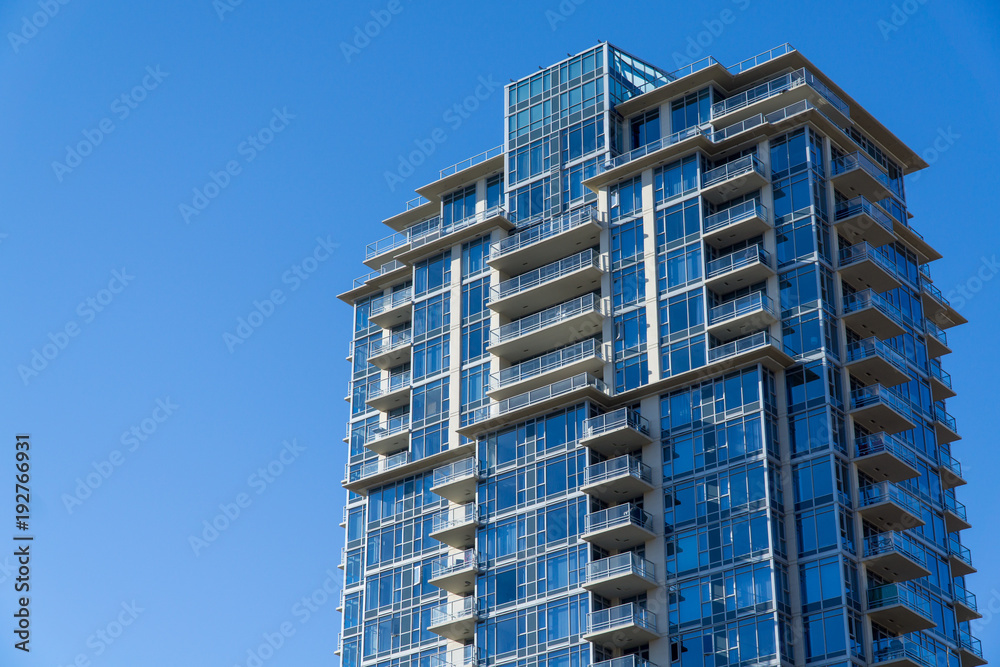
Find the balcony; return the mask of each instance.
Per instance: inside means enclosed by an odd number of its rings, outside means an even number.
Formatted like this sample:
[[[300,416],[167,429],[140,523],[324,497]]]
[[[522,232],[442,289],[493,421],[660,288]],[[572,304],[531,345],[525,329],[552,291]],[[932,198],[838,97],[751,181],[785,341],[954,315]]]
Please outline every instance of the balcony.
[[[876,640],[872,645],[872,664],[884,667],[936,667],[937,663],[934,652],[904,637]]]
[[[388,337],[374,340],[369,346],[368,355],[368,362],[382,370],[386,370],[411,361],[412,340],[411,332],[407,330],[392,334]]]
[[[977,569],[973,566],[971,554],[970,550],[954,538],[949,540],[948,550],[949,560],[953,577],[964,576],[977,572]]]
[[[490,375],[488,393],[492,399],[503,399],[581,373],[589,372],[594,373],[603,372],[605,360],[602,354],[602,344],[594,339],[588,339],[518,364]]]
[[[945,527],[948,532],[955,532],[971,528],[971,524],[968,520],[966,506],[947,494],[945,496],[944,511]]]
[[[862,291],[870,288],[875,292],[883,292],[900,287],[903,283],[896,277],[896,269],[892,262],[883,254],[866,242],[861,242],[841,249],[839,253],[839,270],[841,278],[857,290]]]
[[[657,667],[656,665],[633,654],[616,658],[595,663],[591,667]]]
[[[654,488],[651,468],[632,455],[624,455],[588,466],[584,470],[584,480],[580,488],[583,492],[608,504],[615,504],[640,497]]]
[[[470,549],[458,554],[448,554],[432,562],[429,583],[453,594],[466,596],[475,592],[476,577],[482,571],[482,561],[475,550]]]
[[[489,308],[508,317],[518,317],[599,289],[603,273],[600,254],[591,249],[584,251],[505,281],[491,288]]]
[[[933,358],[937,358],[951,353],[952,351],[948,345],[947,336],[944,330],[939,327],[929,320],[924,319],[925,331],[925,340],[927,345],[928,355]]]
[[[406,250],[409,246],[409,236],[404,232],[398,232],[373,243],[367,244],[364,263],[372,269],[378,269],[386,263],[394,259],[394,255]]]
[[[609,599],[617,599],[635,596],[657,587],[654,563],[641,558],[633,552],[625,552],[620,554],[588,563],[586,572],[585,589]]]
[[[965,324],[969,321],[958,312],[936,286],[928,282],[922,282],[921,299],[924,311],[925,317],[943,328],[947,328],[958,325]]]
[[[409,371],[369,383],[367,390],[366,404],[372,408],[384,412],[388,412],[392,409],[409,403],[411,390],[411,376]]]
[[[512,362],[519,361],[552,349],[569,340],[586,338],[601,333],[605,316],[598,296],[590,293],[583,296],[501,326],[490,331],[489,352]]]
[[[585,531],[580,537],[585,541],[595,544],[608,551],[629,549],[655,538],[652,516],[632,503],[628,503],[586,515]]]
[[[872,621],[898,634],[905,634],[929,629],[936,626],[931,613],[930,601],[920,596],[912,589],[902,584],[890,584],[868,589],[867,593],[868,607],[868,614]]]
[[[514,227],[505,208],[501,206],[495,206],[463,220],[447,223],[439,219],[431,227],[422,227],[417,231],[410,233],[410,248],[399,255],[400,261],[410,262],[483,235],[496,228],[509,230]],[[413,231],[421,226],[414,226]]]
[[[754,200],[750,200],[734,206],[730,207],[704,218],[704,225],[705,241],[714,247],[723,248],[760,235],[771,228],[767,209]]]
[[[885,433],[878,433],[861,437],[855,439],[856,453],[855,463],[858,469],[874,479],[899,482],[919,476],[916,457],[910,449],[900,441]]]
[[[854,418],[855,423],[860,425],[873,432],[884,432],[891,435],[916,427],[916,422],[909,407],[898,395],[878,384],[874,384],[852,391],[849,414]]]
[[[429,667],[479,667],[483,662],[482,650],[474,645],[470,644],[462,647],[434,655],[429,656]]]
[[[652,441],[649,421],[630,408],[621,408],[609,413],[585,419],[580,444],[608,457],[616,456],[639,449]]]
[[[755,245],[706,263],[706,286],[716,292],[722,294],[760,282],[775,274],[770,254],[759,246]]]
[[[870,290],[860,292],[845,294],[843,300],[842,318],[845,324],[856,332],[866,336],[874,336],[880,339],[884,340],[898,336],[904,333],[903,319],[897,308],[892,305],[882,296]]]
[[[477,530],[481,525],[476,503],[469,503],[434,515],[429,536],[455,548],[462,549],[468,549],[474,545]]]
[[[892,531],[865,538],[862,562],[870,572],[874,572],[887,581],[897,583],[931,575],[926,562],[925,552],[916,542],[903,533]]]
[[[693,126],[645,145],[622,155],[617,156],[600,166],[599,174],[586,180],[582,183],[596,193],[601,187],[618,181],[627,176],[671,160],[677,156],[696,149],[707,150],[713,146],[712,131],[709,126]]]
[[[636,604],[627,604],[593,612],[588,615],[588,627],[583,639],[604,646],[624,649],[635,648],[658,638],[656,615]]]
[[[909,378],[906,369],[905,359],[895,350],[873,336],[861,341],[853,342],[848,345],[845,367],[854,378],[865,385],[879,384],[886,387],[892,387],[906,382]]]
[[[961,463],[943,451],[939,453],[940,462],[938,468],[941,484],[944,490],[947,490],[961,486],[967,483],[963,475]]]
[[[369,321],[385,329],[390,329],[412,319],[413,295],[413,288],[406,288],[396,292],[386,295],[372,301],[370,306]]]
[[[859,488],[860,505],[859,513],[862,517],[883,531],[900,531],[924,525],[920,502],[912,495],[892,482],[880,482],[880,483]]]
[[[358,298],[380,292],[386,287],[400,281],[412,271],[411,267],[397,260],[393,260],[386,263],[376,270],[354,279],[352,289],[338,295],[338,298],[352,305]]]
[[[754,333],[769,326],[777,321],[778,317],[770,297],[763,292],[757,292],[720,304],[710,309],[708,315],[708,332],[723,341],[727,341]]]
[[[463,504],[475,501],[477,485],[480,476],[478,459],[471,457],[450,464],[434,470],[431,491],[437,495],[457,504]]]
[[[380,423],[370,425],[366,430],[365,447],[376,454],[387,455],[407,448],[409,444],[410,428],[409,416],[390,419]]]
[[[933,420],[938,444],[950,443],[962,439],[958,433],[956,420],[953,416],[946,412],[943,402],[935,402],[934,407]]]
[[[942,369],[940,361],[932,358],[929,363],[930,369],[930,381],[932,393],[932,397],[935,402],[942,401],[957,395],[953,389],[951,376]]]
[[[849,197],[856,196],[863,196],[872,201],[879,201],[890,196],[899,196],[898,187],[893,184],[889,177],[881,167],[877,165],[864,153],[859,151],[833,160],[831,167],[831,182],[840,192]]]
[[[727,368],[734,368],[741,364],[750,362],[758,359],[768,367],[774,369],[785,368],[794,362],[781,348],[778,341],[772,337],[768,331],[761,331],[724,344],[709,348],[707,356],[708,362],[713,365],[713,371]],[[705,369],[697,369],[703,372]]]
[[[982,618],[982,614],[978,612],[978,608],[976,596],[958,584],[953,584],[953,598],[956,620],[960,623]]]
[[[766,169],[756,155],[748,155],[702,173],[702,182],[703,196],[714,204],[719,204],[761,189],[769,182]]]
[[[756,114],[768,114],[796,102],[810,101],[822,106],[828,112],[838,117],[838,123],[848,122],[850,117],[850,107],[831,91],[810,72],[803,67],[765,82],[712,105],[711,114],[713,121],[723,121],[732,122],[750,117]]]
[[[866,242],[873,247],[879,247],[895,240],[894,225],[892,220],[887,214],[864,197],[856,197],[840,202],[836,205],[834,226],[838,233],[853,244]]]
[[[366,496],[369,489],[424,472],[428,472],[451,461],[468,456],[475,451],[475,442],[463,442],[451,445],[443,444],[440,450],[415,458],[408,449],[388,457],[382,457],[365,463],[352,471],[349,464],[343,485],[347,490]]]
[[[509,275],[526,271],[542,266],[599,244],[602,226],[600,215],[595,207],[590,206],[535,225],[491,244],[488,263],[491,267]]]
[[[983,656],[981,641],[966,631],[959,630],[959,655],[961,663],[961,667],[978,667],[987,663]]]
[[[428,630],[448,639],[459,642],[470,642],[475,636],[476,625],[480,618],[480,608],[479,601],[474,597],[469,597],[459,600],[445,603],[431,609]]]

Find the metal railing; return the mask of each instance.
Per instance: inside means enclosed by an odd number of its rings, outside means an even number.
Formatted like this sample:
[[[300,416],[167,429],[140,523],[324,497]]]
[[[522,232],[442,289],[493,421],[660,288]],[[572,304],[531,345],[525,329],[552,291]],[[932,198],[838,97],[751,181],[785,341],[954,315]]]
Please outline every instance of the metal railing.
[[[490,149],[445,168],[439,170],[439,179],[456,173],[504,153],[504,145],[502,144]]]
[[[406,372],[377,381],[369,383],[367,391],[367,398],[369,400],[409,387],[411,383],[411,373],[407,370]]]
[[[655,581],[655,567],[653,563],[640,557],[635,552],[625,552],[619,554],[588,563],[586,573],[586,581],[590,583],[630,574],[637,575]]]
[[[635,457],[630,455],[624,455],[587,466],[584,470],[584,485],[594,484],[624,475],[628,475],[646,482],[652,486],[652,469]]]
[[[637,526],[653,532],[653,516],[632,503],[627,503],[593,513],[587,514],[585,518],[585,532],[589,533],[627,525]]]
[[[887,231],[891,233],[894,231],[894,224],[892,219],[883,211],[872,203],[866,198],[862,196],[858,196],[838,203],[837,202],[835,210],[835,220],[838,222],[863,213],[869,216],[874,222]]]
[[[976,596],[962,586],[957,584],[953,584],[953,599],[974,611],[978,612],[978,606]]]
[[[645,435],[650,436],[650,421],[630,408],[621,408],[608,413],[585,419],[581,438],[593,437],[608,432],[626,428],[630,428]]]
[[[924,329],[926,334],[933,337],[946,347],[948,346],[946,332],[928,319],[924,319]]]
[[[658,667],[654,664],[633,654],[595,663],[592,667]]]
[[[766,266],[771,266],[770,254],[757,244],[711,261],[706,264],[706,278],[712,278],[724,274],[755,264],[762,264]]]
[[[479,474],[479,463],[477,458],[473,457],[469,457],[438,468],[433,471],[433,475],[432,486],[440,486],[450,483],[455,480],[471,476],[474,477]]]
[[[948,554],[969,566],[970,568],[974,568],[972,561],[971,551],[955,539],[951,537],[948,544]]]
[[[405,205],[405,210],[408,211],[428,203],[431,201],[422,196],[419,196],[407,201]]]
[[[899,185],[893,182],[881,167],[874,162],[864,153],[860,151],[839,157],[832,162],[832,173],[834,177],[860,168],[897,196],[902,197]]]
[[[902,661],[908,659],[924,667],[936,667],[936,657],[934,652],[904,637],[884,639],[874,641],[872,645],[872,660],[873,664]]]
[[[919,595],[914,589],[902,584],[895,583],[869,588],[867,592],[868,608],[872,610],[899,605],[904,606],[928,618],[932,618],[929,600]]]
[[[703,136],[712,141],[712,128],[707,126],[693,126],[677,132],[618,156],[599,166],[599,171],[604,172],[621,166],[660,150],[697,136]]]
[[[704,218],[704,232],[708,233],[754,217],[767,221],[767,209],[756,200],[749,200],[740,204],[730,207]]]
[[[951,307],[950,301],[946,298],[938,287],[931,283],[926,282],[921,285],[923,290],[937,302],[942,305],[947,307]]]
[[[590,613],[588,617],[588,631],[592,633],[612,630],[619,627],[630,625],[635,625],[656,633],[656,615],[635,603],[629,603]]]
[[[397,418],[384,422],[373,424],[367,427],[366,431],[365,444],[367,445],[386,438],[408,431],[410,427],[409,416]]]
[[[707,188],[719,182],[723,182],[732,178],[739,177],[752,172],[756,172],[766,179],[767,175],[763,165],[756,155],[747,155],[705,172],[702,175],[702,188]]]
[[[905,534],[894,531],[890,531],[865,538],[863,548],[863,557],[867,558],[895,553],[901,554],[922,566],[926,566],[926,552],[917,542]]]
[[[849,344],[847,351],[847,364],[877,357],[884,360],[905,374],[907,370],[906,361],[901,354],[874,336]]]
[[[433,516],[431,531],[436,532],[473,523],[477,523],[479,519],[477,505],[474,503],[470,503],[446,510]]]
[[[483,650],[476,646],[471,644],[462,647],[437,654],[429,656],[429,667],[477,667],[483,660]]]
[[[721,323],[749,313],[761,310],[775,315],[772,299],[763,292],[756,292],[749,295],[732,300],[709,309],[708,322],[709,326]]]
[[[962,467],[959,461],[943,451],[939,451],[939,466],[949,471],[958,478],[962,478]]]
[[[523,336],[551,325],[588,312],[604,315],[600,298],[593,293],[589,293],[566,302],[512,322],[490,331],[490,345],[494,346],[513,339]]]
[[[369,282],[385,274],[405,267],[406,265],[396,259],[384,264],[378,269],[370,272],[358,278],[355,278],[353,282],[353,288],[358,288],[363,286]]]
[[[457,554],[446,554],[431,562],[431,578],[436,578],[471,569],[479,569],[482,564],[482,560],[478,554],[474,549],[469,549]]]
[[[498,285],[491,287],[490,302],[496,302],[505,298],[539,286],[581,269],[589,267],[601,268],[601,255],[590,248],[581,252],[502,282]]]
[[[431,608],[429,626],[437,626],[448,623],[465,620],[473,620],[478,619],[480,611],[480,605],[478,599],[473,596],[450,602],[445,603]]]
[[[897,270],[895,264],[890,260],[881,252],[866,242],[861,242],[841,249],[839,253],[839,268],[844,268],[853,264],[867,260],[871,261],[887,272],[894,276],[897,276]]]
[[[869,307],[874,307],[901,326],[908,325],[901,312],[884,297],[870,289],[862,291],[844,295],[842,311],[844,315],[863,310]]]
[[[389,252],[409,243],[409,235],[404,232],[398,232],[372,243],[367,244],[366,248],[365,261],[369,260],[384,253]]]
[[[511,412],[532,406],[567,393],[589,387],[594,388],[608,396],[612,396],[613,392],[604,382],[588,373],[582,373],[577,375],[513,397],[505,399],[473,411],[467,415],[466,425],[480,422],[489,419],[502,417]]]
[[[368,357],[370,359],[379,355],[384,354],[409,346],[412,341],[411,330],[406,330],[391,334],[388,338],[380,338],[376,339],[369,344]]]
[[[601,225],[601,218],[596,208],[592,206],[588,206],[546,221],[500,240],[492,243],[490,247],[490,258],[494,259],[521,249],[575,228],[588,224],[594,220]]]
[[[436,226],[429,229],[421,229],[419,233],[410,234],[410,243],[412,248],[416,249],[426,244],[440,239],[448,235],[478,224],[495,217],[507,217],[507,211],[505,207],[497,205],[460,220],[447,223],[439,219]]]
[[[750,335],[742,337],[724,344],[714,347],[708,349],[707,359],[709,363],[714,363],[726,358],[747,352],[751,350],[775,344],[768,331],[761,331]]]
[[[366,463],[358,469],[351,471],[348,464],[348,472],[347,477],[350,482],[360,481],[378,474],[385,473],[406,465],[411,462],[411,456],[409,451],[404,451],[389,457],[383,457]]]
[[[959,645],[961,649],[971,652],[980,658],[983,658],[983,655],[981,641],[966,631],[960,629],[959,634]]]
[[[936,422],[940,423],[953,432],[957,433],[958,432],[956,419],[946,411],[942,402],[939,401],[934,404],[933,417]]]
[[[588,358],[595,357],[602,360],[602,345],[596,339],[588,339],[510,367],[489,376],[489,389],[496,390],[532,378],[537,377],[549,372]]]
[[[921,512],[920,502],[915,497],[892,482],[884,481],[875,484],[859,487],[860,507],[867,507],[887,502],[891,502],[903,508],[915,516],[920,516]]]
[[[915,455],[904,442],[885,433],[877,433],[856,438],[855,442],[856,456],[861,457],[883,453],[888,453],[903,461],[910,466],[916,468],[917,460]]]
[[[949,495],[945,495],[945,499],[944,506],[945,510],[950,512],[966,522],[968,521],[966,506]]]
[[[931,377],[938,380],[951,390],[953,388],[951,375],[944,371],[939,360],[935,359],[931,359],[929,364]]]
[[[803,85],[808,85],[818,92],[842,113],[849,116],[849,107],[826,86],[817,80],[813,74],[804,68],[801,68],[775,78],[712,105],[711,110],[711,116],[713,120],[728,113],[741,109],[761,101],[775,96]]]
[[[788,43],[784,43],[767,51],[747,59],[727,68],[729,72],[735,75],[754,67],[765,63],[779,56],[792,52],[796,50],[793,46]]]
[[[370,305],[369,317],[377,315],[405,305],[412,301],[413,297],[413,290],[411,286],[373,300]]]

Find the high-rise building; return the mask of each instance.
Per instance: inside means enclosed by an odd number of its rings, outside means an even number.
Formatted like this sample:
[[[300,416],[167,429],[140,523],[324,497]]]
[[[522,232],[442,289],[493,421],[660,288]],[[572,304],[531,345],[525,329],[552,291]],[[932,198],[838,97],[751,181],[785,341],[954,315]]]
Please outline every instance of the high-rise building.
[[[942,256],[915,230],[904,196],[904,176],[928,165],[792,46],[782,46],[727,68],[711,57],[669,73],[605,42],[505,86],[504,143],[443,171],[402,212],[384,221],[395,233],[366,247],[368,273],[340,297],[354,308],[349,402],[345,569],[340,656],[345,667],[584,667],[647,667],[793,664],[975,667],[986,662],[968,623],[979,615],[964,578],[975,570],[960,536],[970,526],[955,489],[966,482],[951,447],[960,437],[944,402],[956,394],[939,360],[950,351],[944,329],[966,322],[933,285],[927,265]]]

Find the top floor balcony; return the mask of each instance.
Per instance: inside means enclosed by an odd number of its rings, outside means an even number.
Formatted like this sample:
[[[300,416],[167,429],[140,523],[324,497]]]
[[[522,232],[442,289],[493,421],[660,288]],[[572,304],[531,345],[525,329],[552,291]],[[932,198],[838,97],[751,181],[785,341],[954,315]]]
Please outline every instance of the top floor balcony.
[[[808,70],[801,68],[759,84],[712,105],[711,112],[713,122],[733,122],[751,117],[756,114],[768,114],[796,102],[807,100],[823,108],[827,113],[839,117],[838,122],[843,123],[850,119],[850,107]]]
[[[891,180],[883,168],[870,159],[867,154],[859,151],[833,159],[831,181],[835,187],[847,196],[862,196],[874,201],[879,201],[890,196],[901,197],[900,187]]]
[[[585,420],[580,444],[596,451],[605,456],[617,456],[639,449],[652,442],[649,421],[630,408],[621,408],[614,411]]]
[[[490,330],[489,352],[511,362],[516,362],[555,348],[568,340],[588,338],[602,333],[605,311],[600,298],[595,294],[589,293]]]
[[[502,206],[497,205],[458,221],[448,222],[439,219],[436,225],[426,228],[422,228],[417,232],[410,234],[409,249],[399,255],[400,261],[411,263],[418,259],[441,251],[454,245],[477,238],[496,228],[511,230],[514,226],[506,209]]]
[[[866,242],[873,247],[879,247],[895,240],[894,224],[891,218],[880,208],[874,205],[865,196],[857,196],[850,199],[837,203],[835,213],[835,227],[838,233],[853,244]]]
[[[412,287],[408,287],[375,299],[370,304],[369,321],[385,329],[390,329],[412,319],[413,297]]]
[[[398,232],[372,243],[367,244],[365,254],[364,263],[372,269],[378,269],[387,262],[391,261],[395,255],[409,248],[409,237],[407,233],[403,232]]]
[[[612,158],[599,167],[599,174],[584,181],[585,186],[596,192],[603,186],[616,182],[631,174],[636,173],[689,151],[699,149],[707,152],[713,145],[713,130],[707,125],[690,127],[647,144],[629,152]]]
[[[535,225],[491,244],[488,263],[491,267],[509,275],[537,268],[599,244],[603,226],[600,215],[595,207],[587,206]]]
[[[492,310],[508,317],[517,317],[541,310],[547,307],[599,289],[604,271],[599,253],[589,249],[566,258],[512,278],[492,287],[488,307]]]
[[[966,324],[968,320],[955,309],[950,302],[933,283],[924,281],[922,285],[921,296],[925,316],[930,320],[945,328],[962,324]]]
[[[769,180],[766,169],[756,155],[747,155],[702,173],[702,195],[716,205],[758,190],[768,184]]]

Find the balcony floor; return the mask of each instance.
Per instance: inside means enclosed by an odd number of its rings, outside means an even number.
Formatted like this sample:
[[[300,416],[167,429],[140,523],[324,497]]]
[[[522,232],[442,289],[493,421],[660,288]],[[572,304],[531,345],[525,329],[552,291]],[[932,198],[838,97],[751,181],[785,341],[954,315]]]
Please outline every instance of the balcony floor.
[[[877,481],[887,480],[893,482],[898,482],[914,478],[919,476],[919,471],[908,463],[891,452],[881,451],[854,459],[858,469]]]
[[[596,310],[587,310],[580,313],[516,337],[488,347],[488,352],[514,363],[556,348],[571,339],[581,340],[602,332],[604,315]]]
[[[629,549],[649,541],[655,538],[655,534],[646,528],[635,524],[622,522],[622,523],[582,534],[581,539],[590,543],[595,544],[608,551]]]
[[[897,583],[912,580],[930,575],[930,571],[918,562],[913,560],[899,551],[891,551],[886,553],[865,557],[862,561],[869,571],[877,574],[886,581]]]
[[[935,627],[934,621],[911,608],[903,604],[896,604],[868,611],[868,614],[873,621],[892,631],[903,634],[929,629]]]
[[[858,512],[863,518],[885,531],[901,531],[921,526],[925,523],[921,517],[912,513],[906,508],[891,500],[887,500],[876,504],[861,507]]]
[[[618,599],[632,597],[656,588],[658,584],[655,580],[634,572],[624,573],[587,581],[583,584],[583,588],[609,599]]]
[[[599,267],[589,264],[573,271],[527,289],[513,293],[503,298],[487,303],[490,309],[512,319],[523,317],[557,304],[600,289],[603,272]]]
[[[636,475],[623,471],[620,474],[581,486],[580,490],[590,496],[598,499],[610,505],[616,504],[642,496],[654,488],[652,484]]]
[[[891,435],[910,429],[917,428],[915,424],[908,418],[885,403],[878,401],[864,406],[852,409],[849,413],[854,419],[856,423],[862,425],[871,432],[884,432]]]

